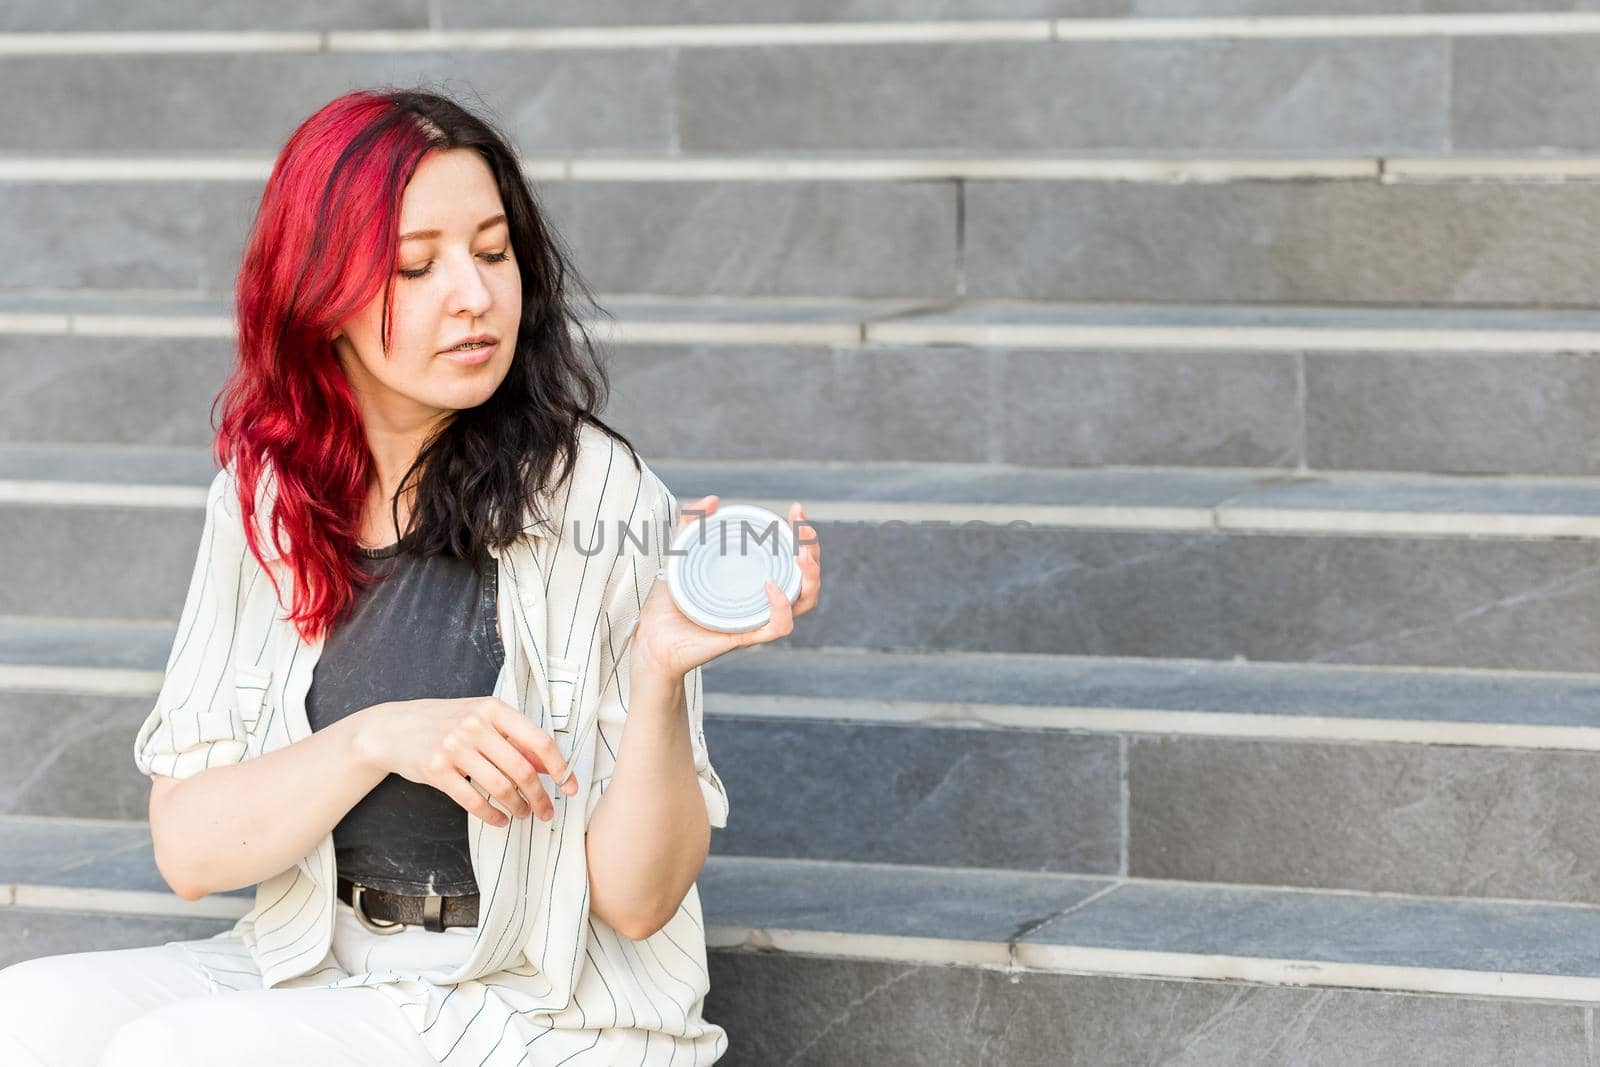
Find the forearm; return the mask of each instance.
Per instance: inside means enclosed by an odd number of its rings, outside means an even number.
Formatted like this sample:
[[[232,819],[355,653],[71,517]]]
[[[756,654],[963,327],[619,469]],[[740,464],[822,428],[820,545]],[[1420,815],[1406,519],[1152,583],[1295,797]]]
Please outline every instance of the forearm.
[[[235,764],[219,766],[178,782],[151,811],[151,829],[158,868],[177,894],[190,899],[256,884],[285,870],[310,852],[352,807],[385,777],[387,771],[367,761],[359,743],[363,718],[370,709],[363,709],[293,744]]]
[[[699,876],[709,851],[711,828],[695,770],[682,677],[665,678],[635,663],[630,669],[630,696],[628,713],[611,780],[588,825],[586,849],[590,884],[590,909],[617,930],[638,941],[665,925]]]

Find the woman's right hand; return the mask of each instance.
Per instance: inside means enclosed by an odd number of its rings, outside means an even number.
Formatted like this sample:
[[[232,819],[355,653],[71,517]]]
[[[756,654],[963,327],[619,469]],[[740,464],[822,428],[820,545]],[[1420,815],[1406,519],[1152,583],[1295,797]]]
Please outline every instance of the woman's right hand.
[[[559,779],[568,766],[551,734],[537,727],[507,703],[491,696],[443,699],[428,698],[384,703],[363,709],[357,744],[364,763],[441,790],[483,821],[500,827],[511,821],[474,787],[481,787],[509,813],[524,818],[536,810],[546,822],[554,816],[554,803],[537,777],[540,772]],[[576,776],[566,781],[564,791],[569,797],[577,792]]]

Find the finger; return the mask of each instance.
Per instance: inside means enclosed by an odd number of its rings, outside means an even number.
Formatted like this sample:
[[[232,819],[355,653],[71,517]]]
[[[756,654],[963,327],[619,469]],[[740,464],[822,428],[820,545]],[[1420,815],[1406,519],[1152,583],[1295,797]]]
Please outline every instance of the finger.
[[[814,540],[797,555],[797,564],[802,576],[802,587],[793,609],[796,616],[805,614],[815,608],[819,600],[821,580],[820,551]],[[802,527],[814,536],[814,529],[807,524]]]
[[[568,797],[577,793],[577,779],[571,772],[570,765],[553,738],[505,702],[498,702],[494,723],[495,728],[537,768],[549,776]]]
[[[814,542],[808,542],[807,537],[814,537],[815,529],[808,524],[801,522],[796,526],[796,539],[799,546],[794,557],[796,565],[802,575],[802,587],[796,603],[804,602],[820,582],[820,554]],[[797,516],[803,514],[800,510],[800,506],[796,503],[793,514]]]
[[[818,602],[821,578],[820,564],[807,555],[799,559],[798,565],[802,575],[802,588],[792,610],[796,616],[804,614],[812,609]]]
[[[486,798],[458,773],[451,773],[429,783],[450,797],[466,810],[488,824],[500,827],[508,825],[510,821],[509,817],[493,807]]]
[[[714,495],[709,495],[680,508],[679,520],[675,528],[675,534],[689,526],[702,521],[715,512],[718,506],[720,497]]]
[[[793,619],[791,606],[784,592],[772,579],[768,578],[763,585],[769,599],[770,617],[766,624],[748,634],[747,644],[767,642],[787,635],[793,628]]]
[[[791,603],[781,587],[772,579],[768,577],[767,582],[769,594],[769,599],[773,605],[772,617],[769,622],[781,624],[787,629],[792,629],[793,615],[793,608]]]
[[[480,752],[497,769],[508,777],[519,794],[518,806],[513,813],[520,817],[526,817],[537,809],[541,818],[547,821],[554,817],[554,805],[549,795],[538,779],[538,766],[529,760],[504,736],[494,735],[481,742]]]
[[[457,754],[456,761],[457,768],[471,779],[472,784],[498,802],[502,811],[522,818],[528,813],[525,809],[527,805],[520,795],[514,783],[481,753],[475,750],[467,750]]]
[[[820,544],[815,527],[805,521],[804,508],[799,502],[794,502],[790,509],[790,519],[794,529],[797,546],[797,557],[807,556],[820,564]]]

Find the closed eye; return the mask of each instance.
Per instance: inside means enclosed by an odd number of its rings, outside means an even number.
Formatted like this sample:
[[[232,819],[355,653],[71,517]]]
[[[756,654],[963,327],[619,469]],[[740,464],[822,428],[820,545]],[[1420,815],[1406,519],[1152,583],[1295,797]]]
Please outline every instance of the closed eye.
[[[422,268],[408,271],[403,269],[398,271],[401,276],[408,279],[416,279],[424,276],[431,272],[432,261]],[[500,253],[487,253],[481,254],[485,260],[492,263],[500,263],[511,259],[509,251]]]

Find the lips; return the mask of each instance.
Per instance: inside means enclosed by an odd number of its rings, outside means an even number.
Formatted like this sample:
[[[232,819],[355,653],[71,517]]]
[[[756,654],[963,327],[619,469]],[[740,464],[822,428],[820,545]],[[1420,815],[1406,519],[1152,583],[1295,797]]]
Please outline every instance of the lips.
[[[492,359],[498,348],[498,343],[461,350],[448,350],[440,354],[446,359],[459,365],[474,366],[486,364]]]
[[[496,343],[497,339],[494,335],[486,334],[480,334],[464,338],[442,351],[442,353],[457,352],[462,344],[481,344],[486,346]]]

